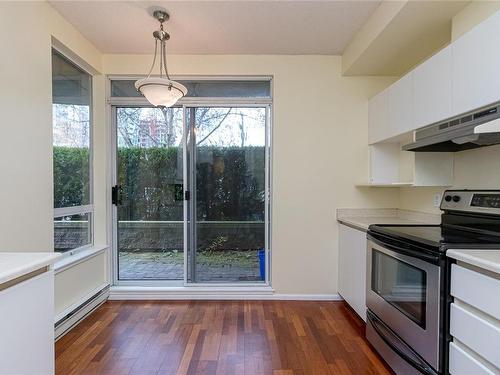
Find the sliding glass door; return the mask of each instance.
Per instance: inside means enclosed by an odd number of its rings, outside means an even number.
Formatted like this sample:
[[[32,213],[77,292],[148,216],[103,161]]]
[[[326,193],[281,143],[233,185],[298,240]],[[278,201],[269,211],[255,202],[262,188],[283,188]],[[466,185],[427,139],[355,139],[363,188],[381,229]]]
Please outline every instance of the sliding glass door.
[[[187,118],[190,125],[190,136],[188,140],[189,180],[190,199],[188,203],[190,240],[189,244],[188,281],[198,283],[223,282],[265,282],[266,204],[266,132],[267,111],[265,107],[244,108],[240,107],[199,107],[187,109]]]
[[[213,284],[236,285],[263,285],[269,282],[270,164],[270,125],[271,87],[269,79],[181,81],[189,87],[188,97],[182,99],[176,108],[153,108],[139,95],[129,79],[111,79],[110,94],[114,144],[113,161],[114,166],[112,195],[113,205],[113,258],[115,283],[125,285],[153,285],[172,286]]]
[[[113,189],[113,199],[116,206],[116,223],[117,267],[119,280],[184,280],[184,256],[183,157],[183,108],[116,107],[115,111],[116,125],[116,185]]]

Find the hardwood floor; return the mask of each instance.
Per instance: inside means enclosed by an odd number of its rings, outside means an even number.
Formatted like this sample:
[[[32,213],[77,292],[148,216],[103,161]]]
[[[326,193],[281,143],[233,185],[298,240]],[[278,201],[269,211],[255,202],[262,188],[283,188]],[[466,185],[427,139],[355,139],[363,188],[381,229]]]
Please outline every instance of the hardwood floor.
[[[364,339],[364,325],[343,302],[276,301],[108,301],[56,343],[56,373],[61,375],[78,374],[235,374],[270,374],[274,375],[303,374],[390,374],[388,370]]]

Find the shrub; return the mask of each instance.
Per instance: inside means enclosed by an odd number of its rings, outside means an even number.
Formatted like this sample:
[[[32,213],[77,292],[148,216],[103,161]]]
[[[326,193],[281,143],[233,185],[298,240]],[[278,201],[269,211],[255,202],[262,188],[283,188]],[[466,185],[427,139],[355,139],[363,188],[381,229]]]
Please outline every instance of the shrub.
[[[89,178],[89,150],[85,148],[53,147],[53,154],[54,188],[54,207],[58,207],[77,206],[89,203],[89,188],[88,184]]]
[[[218,147],[206,146],[197,148],[197,156],[198,160],[196,173],[197,183],[196,195],[197,209],[197,219],[205,221],[264,221],[265,161],[265,147]],[[118,207],[120,220],[179,221],[183,220],[183,205],[178,193],[183,182],[182,165],[182,149],[177,147],[161,148],[156,147],[146,148],[130,147],[118,149],[117,161],[119,174],[118,180],[124,191],[122,205]],[[88,150],[83,148],[54,147],[54,197],[55,207],[73,206],[87,203],[89,194],[88,177],[89,170],[88,157]]]

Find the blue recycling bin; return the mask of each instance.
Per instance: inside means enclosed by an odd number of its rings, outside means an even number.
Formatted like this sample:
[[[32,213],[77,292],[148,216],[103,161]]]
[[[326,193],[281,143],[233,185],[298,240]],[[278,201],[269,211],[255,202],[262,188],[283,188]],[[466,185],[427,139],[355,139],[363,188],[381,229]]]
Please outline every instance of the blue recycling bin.
[[[266,261],[265,251],[264,249],[260,249],[258,252],[259,261],[260,273],[260,279],[264,281],[265,281],[265,277]]]

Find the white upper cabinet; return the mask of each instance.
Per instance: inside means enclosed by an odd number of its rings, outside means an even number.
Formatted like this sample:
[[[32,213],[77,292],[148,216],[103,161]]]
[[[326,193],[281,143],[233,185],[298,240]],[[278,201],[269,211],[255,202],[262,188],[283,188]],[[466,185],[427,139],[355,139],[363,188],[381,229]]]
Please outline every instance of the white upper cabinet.
[[[388,125],[390,134],[394,136],[405,133],[414,129],[413,108],[413,77],[412,73],[409,73],[389,87],[388,92],[388,119],[389,123]]]
[[[388,88],[370,99],[369,104],[369,143],[371,144],[386,140],[410,131],[414,129],[413,118],[413,79],[411,74],[407,74]]]
[[[462,36],[454,42],[436,54],[369,101],[369,143],[372,144],[390,139],[423,127],[500,101],[500,11],[499,11]]]
[[[409,130],[416,129],[436,122],[452,116],[452,48],[450,45],[417,67],[413,72],[413,85],[414,89],[413,102],[414,128]]]
[[[453,64],[452,74],[453,88],[453,114],[457,115],[495,102],[500,100],[500,12],[498,12],[459,38],[452,44]]]
[[[369,102],[369,143],[372,144],[390,137],[391,133],[389,128],[388,113],[388,91],[387,89],[374,96]]]

